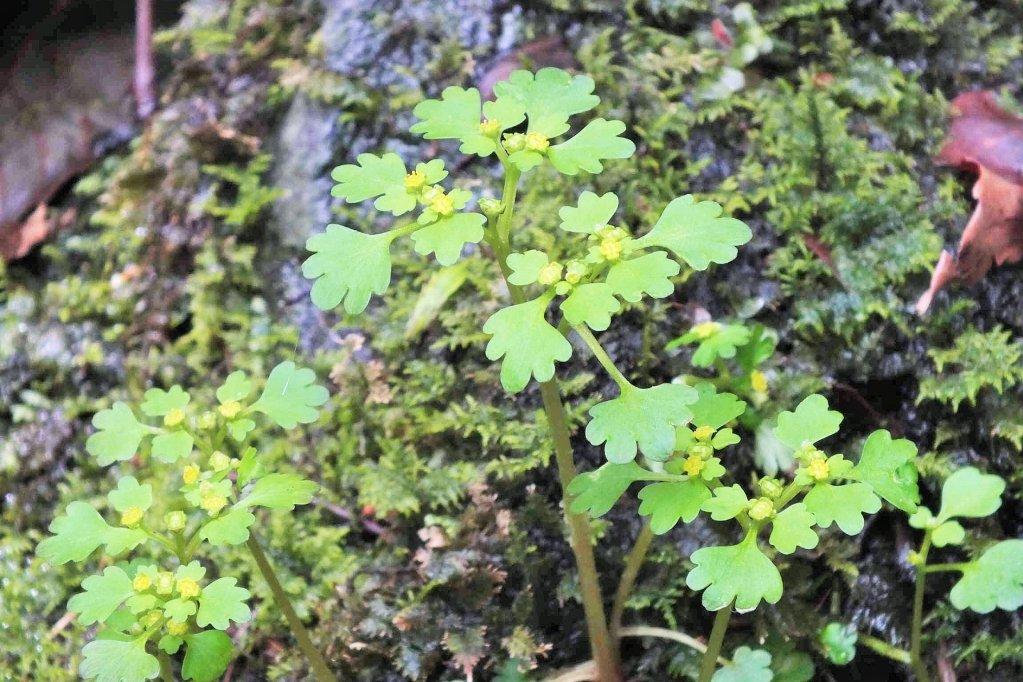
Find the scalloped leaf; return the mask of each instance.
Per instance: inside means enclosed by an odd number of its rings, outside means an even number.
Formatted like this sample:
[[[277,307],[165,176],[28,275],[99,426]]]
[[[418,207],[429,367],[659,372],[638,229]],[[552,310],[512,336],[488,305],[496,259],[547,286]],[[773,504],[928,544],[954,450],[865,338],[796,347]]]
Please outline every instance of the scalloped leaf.
[[[311,292],[312,301],[320,309],[329,310],[343,303],[348,314],[358,314],[364,311],[372,294],[382,295],[389,285],[391,277],[390,246],[395,237],[392,232],[373,235],[365,234],[337,224],[327,225],[326,231],[312,236],[307,242],[306,249],[314,253],[303,262],[302,271],[304,277],[315,280]]]
[[[742,221],[722,215],[722,206],[712,201],[696,201],[692,195],[685,195],[670,202],[649,233],[635,241],[638,247],[660,246],[668,249],[695,270],[705,270],[712,263],[722,264],[732,261],[737,255],[737,247],[749,242],[752,237],[751,231]]]

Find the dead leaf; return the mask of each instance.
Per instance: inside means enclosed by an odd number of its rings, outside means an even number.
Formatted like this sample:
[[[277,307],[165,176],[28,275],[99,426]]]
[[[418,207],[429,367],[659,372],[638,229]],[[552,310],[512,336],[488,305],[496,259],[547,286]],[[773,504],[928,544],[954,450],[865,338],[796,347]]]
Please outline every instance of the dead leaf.
[[[44,240],[51,233],[51,224],[47,217],[47,206],[41,203],[22,223],[14,225],[0,231],[0,257],[7,261],[15,260],[24,257],[37,244]]]
[[[947,251],[943,253],[932,275],[930,286],[917,302],[916,309],[919,314],[925,313],[935,294],[948,283],[956,281],[972,284],[980,281],[992,266],[1016,262],[1023,258],[1023,120],[1001,108],[990,91],[976,91],[960,95],[952,101],[953,115],[948,138],[937,157],[939,163],[979,173],[971,193],[977,203],[964,231],[955,256]]]
[[[555,35],[537,39],[499,56],[492,62],[486,66],[476,85],[485,99],[492,97],[494,84],[505,79],[515,70],[525,68],[537,70],[543,67],[556,67],[570,70],[578,65],[571,51],[567,50],[563,37]]]

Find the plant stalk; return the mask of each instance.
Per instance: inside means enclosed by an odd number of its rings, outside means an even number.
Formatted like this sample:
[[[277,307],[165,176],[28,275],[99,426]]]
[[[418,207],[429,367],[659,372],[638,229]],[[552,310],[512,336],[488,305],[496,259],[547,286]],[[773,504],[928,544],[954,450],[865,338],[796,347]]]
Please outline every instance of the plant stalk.
[[[610,632],[616,642],[621,638],[621,623],[626,604],[635,584],[636,579],[648,552],[653,538],[653,533],[650,527],[649,521],[645,521],[641,530],[632,548],[626,558],[613,603],[610,622]]]
[[[925,583],[927,574],[926,563],[932,539],[932,530],[926,530],[919,552],[917,556],[916,573],[912,620],[910,657],[913,670],[918,682],[929,682],[929,676],[926,665],[922,658],[922,635],[923,605],[925,593]]]
[[[289,598],[285,592],[266,556],[252,532],[246,543],[255,560],[260,572],[270,588],[277,607],[283,612],[291,630],[300,648],[310,664],[315,682],[334,682],[336,678],[315,646],[293,607]]]
[[[160,678],[162,682],[174,682],[173,670],[169,656],[165,652],[161,651],[158,654],[158,658],[160,665]]]
[[[698,682],[710,682],[715,670],[732,612],[732,605],[730,604],[716,612],[710,637],[707,648],[702,660]]]

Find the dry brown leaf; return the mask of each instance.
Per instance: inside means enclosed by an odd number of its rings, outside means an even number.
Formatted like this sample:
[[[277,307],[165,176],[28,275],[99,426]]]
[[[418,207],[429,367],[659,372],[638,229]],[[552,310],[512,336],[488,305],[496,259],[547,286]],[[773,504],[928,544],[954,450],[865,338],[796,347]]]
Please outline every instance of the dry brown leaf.
[[[39,204],[35,210],[22,222],[0,231],[0,257],[7,261],[15,260],[24,257],[37,244],[44,240],[51,233],[51,224],[47,216],[47,205]]]

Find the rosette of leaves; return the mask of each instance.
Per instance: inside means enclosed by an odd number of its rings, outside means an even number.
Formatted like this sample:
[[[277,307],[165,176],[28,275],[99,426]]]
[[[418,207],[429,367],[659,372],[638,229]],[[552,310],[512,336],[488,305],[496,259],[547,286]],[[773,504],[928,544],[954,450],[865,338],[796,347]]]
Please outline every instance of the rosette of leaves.
[[[51,536],[39,543],[37,556],[53,564],[85,561],[95,555],[115,560],[102,571],[84,579],[81,592],[70,598],[68,608],[83,625],[99,624],[96,638],[83,647],[82,677],[107,682],[128,682],[151,679],[162,673],[160,658],[182,654],[181,677],[202,682],[220,678],[235,652],[227,628],[249,620],[248,590],[237,585],[236,578],[222,575],[211,580],[218,570],[201,559],[205,547],[244,544],[249,538],[257,508],[286,511],[310,501],[318,485],[292,473],[267,472],[248,440],[259,417],[286,429],[314,421],[328,396],[311,371],[286,361],[273,368],[258,396],[253,381],[242,372],[233,372],[216,391],[217,406],[197,408],[181,386],[149,389],[137,410],[122,401],[94,415],[95,432],[87,441],[86,450],[102,464],[151,456],[154,480],[142,483],[133,475],[122,476],[101,507],[75,500],[50,525]],[[159,562],[130,559],[131,552],[145,545],[156,552]],[[177,494],[169,497],[156,494],[167,477],[178,478]]]

